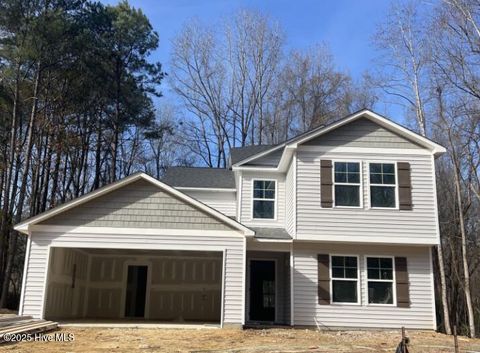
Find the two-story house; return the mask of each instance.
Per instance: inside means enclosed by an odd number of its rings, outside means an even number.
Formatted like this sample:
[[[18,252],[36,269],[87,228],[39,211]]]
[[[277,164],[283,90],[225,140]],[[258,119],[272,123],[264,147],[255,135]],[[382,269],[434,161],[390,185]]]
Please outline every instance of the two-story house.
[[[20,314],[43,318],[70,320],[132,319],[177,322],[214,322],[223,325],[271,324],[328,328],[436,328],[432,259],[432,249],[439,241],[435,172],[435,159],[446,151],[443,147],[369,110],[363,110],[327,126],[317,128],[278,145],[236,148],[231,151],[230,167],[225,169],[195,168],[170,168],[162,182],[141,173],[132,175],[23,222],[15,228],[28,235]]]

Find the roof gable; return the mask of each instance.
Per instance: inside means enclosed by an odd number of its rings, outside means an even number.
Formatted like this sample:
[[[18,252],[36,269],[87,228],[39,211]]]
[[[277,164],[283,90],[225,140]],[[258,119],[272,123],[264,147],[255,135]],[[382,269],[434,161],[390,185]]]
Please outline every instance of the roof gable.
[[[371,120],[366,117],[362,117],[331,131],[307,141],[303,145],[311,146],[348,147],[386,148],[401,149],[419,149],[424,148],[417,143]]]
[[[143,173],[139,173],[130,176],[73,200],[65,204],[26,220],[15,226],[16,230],[27,234],[30,226],[38,224],[49,225],[87,226],[129,228],[195,229],[218,230],[236,230],[241,232],[245,235],[254,235],[253,231],[230,218],[183,193]]]
[[[319,127],[299,135],[283,143],[257,153],[237,162],[233,167],[240,167],[246,164],[254,161],[280,149],[284,150],[297,148],[298,146],[318,137],[326,134],[336,129],[360,119],[367,119],[382,127],[398,136],[402,137],[422,148],[426,149],[431,152],[434,156],[438,156],[446,152],[445,148],[431,140],[416,133],[374,112],[367,109],[363,109],[328,125]],[[282,163],[283,159],[291,155],[283,153],[279,165],[287,165],[287,163]]]
[[[232,230],[232,226],[226,224],[214,218],[188,203],[175,197],[145,180],[141,179],[82,204],[45,220],[38,224],[47,225],[79,227],[83,226],[96,227],[115,227],[126,228],[179,229]]]
[[[325,126],[306,133],[286,142],[288,145],[297,146],[317,137],[325,134],[341,127],[357,120],[365,118],[391,131],[392,132],[409,140],[430,151],[433,155],[439,155],[445,153],[446,149],[442,146],[427,138],[422,136],[419,134],[406,128],[399,124],[367,109],[365,109]]]

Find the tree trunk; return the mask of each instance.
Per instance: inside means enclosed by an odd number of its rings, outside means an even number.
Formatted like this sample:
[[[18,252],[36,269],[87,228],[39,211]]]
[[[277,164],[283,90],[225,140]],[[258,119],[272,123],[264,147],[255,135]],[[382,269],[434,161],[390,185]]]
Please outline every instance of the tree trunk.
[[[451,335],[452,333],[450,324],[449,305],[448,306],[447,292],[444,263],[442,243],[440,238],[440,244],[436,248],[438,260],[438,264],[440,281],[441,295],[442,305],[444,320],[444,326],[446,334]]]
[[[19,223],[22,217],[24,203],[25,201],[28,178],[28,174],[30,167],[30,163],[33,146],[33,134],[35,117],[37,113],[38,101],[38,93],[41,68],[41,64],[38,63],[35,77],[33,95],[33,100],[31,114],[28,129],[26,143],[26,152],[21,184],[19,192],[18,205],[15,216],[14,223]],[[4,308],[7,302],[10,277],[11,275],[17,240],[17,236],[16,232],[12,232],[11,241],[7,257],[6,267],[4,276],[4,280],[2,284],[2,293],[0,299],[0,307]]]
[[[445,274],[445,267],[442,244],[442,234],[440,234],[440,244],[436,246],[438,261],[439,272],[441,291],[442,306],[443,310],[445,331],[446,334],[451,335],[452,333],[450,323],[449,307],[448,300],[446,283]],[[441,119],[444,120],[445,119],[443,109],[442,93],[441,89],[437,89],[438,96],[439,114]],[[421,116],[417,115],[417,121],[419,126],[423,127],[423,136],[425,136],[426,129],[425,126],[426,126],[423,111],[422,112]],[[438,204],[434,206],[438,207]],[[439,220],[436,221],[439,222]]]
[[[115,123],[113,134],[114,134],[113,138],[112,149],[112,158],[111,175],[110,182],[112,182],[116,181],[116,177],[117,173],[116,174],[117,166],[117,159],[118,153],[119,137],[118,124]]]
[[[102,130],[101,117],[100,115],[97,119],[96,136],[95,163],[95,171],[94,180],[92,188],[92,190],[96,190],[100,187],[100,183],[101,163],[102,141]]]
[[[2,265],[4,256],[4,251],[6,247],[8,237],[7,237],[10,218],[9,210],[10,208],[10,189],[12,184],[13,170],[15,164],[17,144],[18,106],[20,90],[20,63],[18,63],[16,70],[15,85],[12,112],[12,122],[10,132],[10,148],[7,163],[8,168],[6,174],[3,189],[4,194],[3,201],[3,208],[0,227],[0,269],[3,274],[4,269]],[[7,277],[2,276],[4,280]]]
[[[464,221],[463,207],[463,203],[461,191],[460,176],[460,172],[459,163],[455,151],[452,151],[453,156],[454,168],[454,175],[456,194],[458,206],[458,212],[461,235],[462,251],[462,255],[464,278],[464,289],[467,308],[469,325],[470,337],[474,338],[476,333],[475,328],[474,313],[471,296],[470,287],[470,274],[468,261],[467,256],[467,246],[466,233]]]

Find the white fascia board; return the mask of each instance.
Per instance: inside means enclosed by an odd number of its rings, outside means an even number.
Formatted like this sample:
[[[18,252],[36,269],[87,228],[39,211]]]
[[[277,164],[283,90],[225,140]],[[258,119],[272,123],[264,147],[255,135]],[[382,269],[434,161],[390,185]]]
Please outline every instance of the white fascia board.
[[[293,241],[293,239],[283,239],[265,238],[253,238],[253,240],[257,242],[274,243],[292,243]]]
[[[286,172],[288,168],[290,161],[294,155],[295,149],[294,147],[287,145],[284,149],[282,156],[279,162],[278,167],[279,171],[284,172]]]
[[[133,235],[138,234],[147,235],[190,236],[196,236],[200,237],[205,236],[209,237],[216,236],[220,237],[231,236],[238,236],[244,238],[242,234],[237,231],[232,230],[228,231],[222,230],[175,229],[140,228],[107,227],[73,226],[43,225],[37,224],[30,227],[31,232],[63,233],[74,234],[102,234],[125,235]]]
[[[279,171],[278,167],[257,167],[259,166],[252,167],[242,166],[238,166],[236,167],[232,167],[232,170],[235,171],[253,171],[258,172],[256,171],[267,172],[279,172]]]
[[[164,183],[144,173],[139,173],[130,176],[80,197],[60,206],[20,223],[14,227],[14,229],[27,235],[29,227],[52,217],[93,199],[141,179],[145,180],[157,186],[161,189],[190,204],[204,211],[208,214],[237,229],[247,236],[253,236],[255,232],[225,215],[199,201]]]
[[[217,188],[197,187],[174,187],[175,189],[183,191],[201,191],[212,192],[210,191],[219,192],[236,192],[236,189],[234,188]]]
[[[299,151],[314,152],[342,153],[349,153],[347,154],[356,153],[369,154],[380,155],[378,154],[405,156],[403,155],[407,155],[432,156],[432,152],[425,149],[396,149],[392,148],[358,147],[331,146],[310,146],[302,145],[297,147]]]

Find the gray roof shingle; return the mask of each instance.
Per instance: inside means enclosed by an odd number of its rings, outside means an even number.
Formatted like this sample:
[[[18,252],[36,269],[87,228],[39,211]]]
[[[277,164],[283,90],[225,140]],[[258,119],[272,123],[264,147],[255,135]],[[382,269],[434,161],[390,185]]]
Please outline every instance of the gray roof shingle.
[[[270,149],[276,145],[251,145],[253,146],[237,147],[233,148],[230,150],[230,154],[231,162],[232,165],[249,157],[267,150]]]
[[[233,172],[229,169],[219,168],[193,167],[169,167],[161,181],[171,186],[176,187],[208,188],[235,188],[235,181]]]
[[[281,228],[266,228],[252,227],[248,227],[251,229],[255,231],[255,238],[273,239],[284,240],[291,240],[292,238],[285,229]]]

